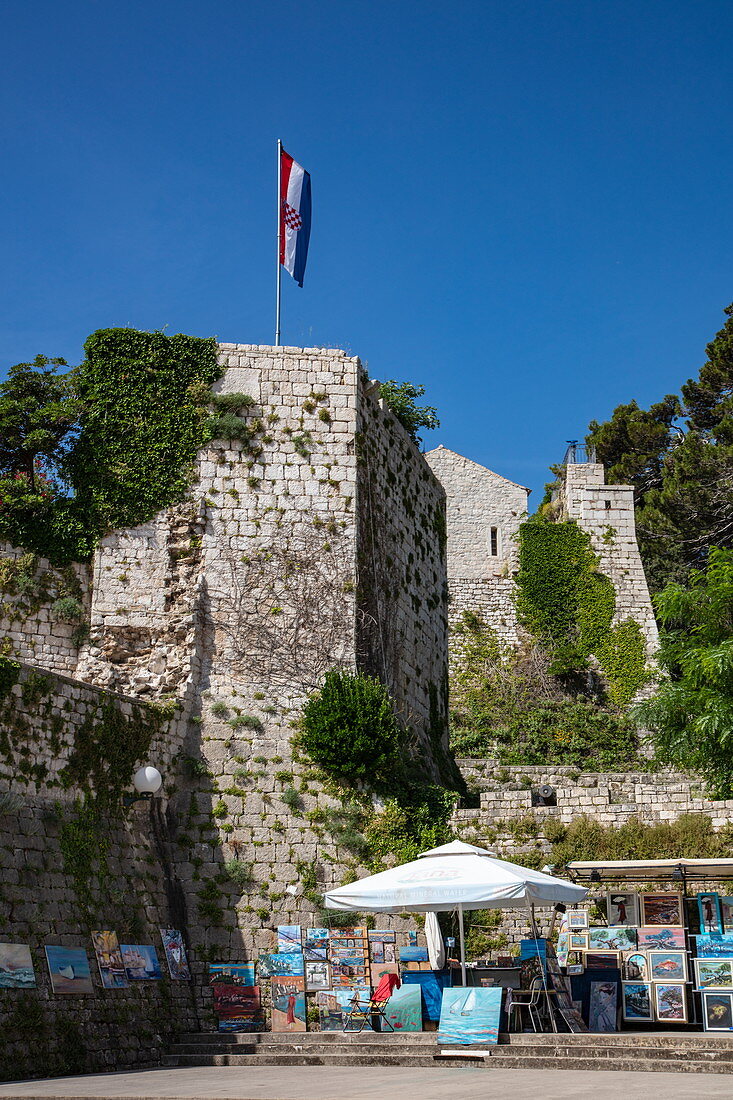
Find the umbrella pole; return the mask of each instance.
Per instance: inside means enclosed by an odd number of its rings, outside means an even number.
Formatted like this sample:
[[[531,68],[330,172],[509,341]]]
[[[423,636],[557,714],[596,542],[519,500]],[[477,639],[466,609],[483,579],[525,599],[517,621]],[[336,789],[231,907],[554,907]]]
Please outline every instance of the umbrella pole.
[[[460,953],[461,965],[462,983],[465,988],[466,985],[466,973],[465,950],[464,922],[463,913],[463,906],[460,902],[458,907],[459,923]]]

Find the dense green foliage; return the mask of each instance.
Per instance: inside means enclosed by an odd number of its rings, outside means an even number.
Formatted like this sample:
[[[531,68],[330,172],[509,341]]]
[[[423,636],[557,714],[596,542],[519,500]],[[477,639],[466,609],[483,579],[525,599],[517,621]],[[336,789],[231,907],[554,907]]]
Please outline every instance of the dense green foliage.
[[[654,592],[661,590],[668,582],[685,582],[691,570],[703,566],[710,547],[733,548],[733,306],[728,306],[726,323],[707,348],[707,358],[696,380],[691,379],[682,386],[682,402],[672,394],[645,412],[633,403],[619,406],[606,424],[591,423],[587,440],[596,446],[598,460],[606,465],[608,481],[626,481],[634,486],[637,509],[637,534],[647,577]],[[678,416],[687,417],[685,424],[674,422]]]
[[[11,367],[7,379],[0,384],[0,480],[21,475],[31,490],[41,493],[49,490],[48,480],[58,473],[72,443],[74,430],[78,428],[82,407],[69,378],[57,374],[58,366],[67,366],[63,359],[49,359],[40,355],[31,363],[24,363]]]
[[[547,861],[559,867],[573,860],[661,859],[678,857],[682,853],[688,858],[705,858],[730,857],[733,851],[733,827],[729,826],[714,832],[710,817],[703,814],[686,814],[669,823],[645,824],[634,818],[619,826],[606,826],[584,815],[578,816],[566,827],[560,826],[552,836],[552,853]]]
[[[539,644],[525,646],[517,651],[502,647],[490,627],[477,615],[465,612],[454,633],[462,655],[455,664],[452,682],[452,747],[458,755],[475,757],[496,756],[502,764],[569,765],[600,770],[637,764],[637,743],[632,723],[625,717],[602,707],[591,699],[572,695],[551,672],[552,664],[545,648]]]
[[[366,778],[372,781],[387,775],[396,766],[401,739],[401,732],[389,693],[377,678],[332,669],[326,676],[322,688],[309,697],[302,711],[300,744],[311,759],[329,773],[352,779]]]
[[[421,442],[419,431],[422,427],[431,430],[437,428],[440,424],[435,407],[415,405],[416,398],[423,397],[426,388],[408,383],[397,384],[393,379],[380,383],[380,394],[391,410],[416,443]]]
[[[715,797],[733,798],[733,551],[712,548],[707,570],[691,572],[688,586],[670,584],[654,601],[662,625],[660,663],[669,677],[661,681],[656,696],[639,708],[640,718],[654,731],[659,758],[684,769],[700,772]]]

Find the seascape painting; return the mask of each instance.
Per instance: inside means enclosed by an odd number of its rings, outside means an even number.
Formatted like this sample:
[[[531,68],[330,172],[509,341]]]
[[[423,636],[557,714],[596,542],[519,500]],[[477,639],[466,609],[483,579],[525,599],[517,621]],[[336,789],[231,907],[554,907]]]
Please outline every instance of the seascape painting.
[[[608,891],[607,896],[607,918],[609,926],[627,926],[636,927],[639,923],[639,898],[637,892],[628,892]]]
[[[590,1032],[615,1032],[617,1028],[617,986],[615,982],[592,981],[590,985],[590,994],[588,1028]]]
[[[264,953],[259,956],[259,973],[260,979],[278,976],[304,976],[304,957],[302,952],[287,952],[285,953]]]
[[[29,946],[24,944],[0,943],[0,988],[28,989],[36,987],[36,978]]]
[[[719,935],[715,934],[700,934],[695,937],[696,941],[696,953],[698,958],[720,958],[733,957],[733,933],[729,934],[724,933]]]
[[[703,1023],[706,1031],[733,1031],[733,993],[704,992],[702,996],[703,1004]]]
[[[438,1043],[482,1044],[491,1045],[498,1043],[498,1039],[503,990],[499,987],[482,988],[478,987],[445,988],[443,994],[438,1035]]]
[[[226,963],[210,963],[208,967],[209,975],[208,981],[210,985],[218,983],[253,987],[255,983],[255,963],[234,964]]]
[[[53,946],[46,945],[45,950],[53,992],[60,994],[85,994],[94,992],[88,958],[84,947],[69,947]]]
[[[580,930],[584,930],[588,928],[588,909],[576,909],[567,912],[567,927],[569,931]]]
[[[558,938],[556,950],[557,959],[560,966],[565,967],[567,964],[569,949],[569,933],[565,932],[560,932]]]
[[[273,978],[271,982],[272,1010],[272,1032],[306,1032],[306,1002],[303,976],[279,976]]]
[[[622,982],[622,1015],[624,1021],[641,1023],[653,1021],[653,1010],[651,997],[652,987],[648,982]]]
[[[256,986],[246,986],[239,984],[228,984],[222,982],[212,985],[214,1011],[219,1019],[227,1019],[259,1016],[261,1007],[260,994],[260,988]]]
[[[92,943],[95,952],[103,988],[107,989],[122,988],[127,988],[129,984],[127,978],[116,932],[108,930],[97,930],[91,932]]]
[[[641,927],[637,930],[639,950],[659,949],[668,950],[673,948],[682,950],[686,948],[684,927]]]
[[[341,1031],[343,1027],[343,1020],[342,1007],[338,995],[341,991],[328,990],[316,993],[316,1004],[318,1008],[320,1031]]]
[[[645,893],[641,895],[642,905],[642,923],[646,926],[684,926],[682,895],[678,893]]]
[[[685,985],[681,983],[653,983],[656,1019],[661,1022],[687,1022],[687,1016],[685,990]]]
[[[122,944],[121,950],[127,978],[131,980],[161,980],[163,976],[155,947],[151,945],[132,945]]]
[[[329,931],[327,928],[307,928],[306,930],[303,951],[305,961],[322,961],[328,959]]]
[[[417,1032],[422,1031],[422,998],[420,985],[402,985],[399,989],[395,989],[388,1001],[384,1010],[385,1015],[396,1032]]]
[[[277,928],[277,948],[278,952],[292,952],[301,950],[301,926],[279,925]]]
[[[696,958],[694,963],[698,989],[704,990],[709,989],[718,989],[722,990],[733,989],[733,959],[717,958],[704,959]]]
[[[650,978],[654,981],[687,980],[687,955],[685,951],[679,950],[666,951],[650,950],[648,954],[650,974]]]
[[[160,929],[160,932],[170,976],[172,980],[191,981],[191,975],[182,934],[178,929]]]
[[[368,941],[378,941],[384,943],[390,942],[395,944],[396,936],[394,930],[377,930],[373,929],[367,931]]]
[[[588,929],[588,951],[626,951],[637,947],[637,931],[635,927],[607,927],[592,927]]]

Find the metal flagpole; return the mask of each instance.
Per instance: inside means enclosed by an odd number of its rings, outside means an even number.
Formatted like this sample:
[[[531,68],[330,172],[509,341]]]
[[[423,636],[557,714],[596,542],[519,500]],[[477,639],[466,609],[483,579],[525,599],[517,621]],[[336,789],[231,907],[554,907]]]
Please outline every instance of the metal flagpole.
[[[281,194],[282,144],[279,138],[277,144],[277,260],[276,303],[276,321],[275,346],[280,346],[281,280],[281,243],[282,205]]]

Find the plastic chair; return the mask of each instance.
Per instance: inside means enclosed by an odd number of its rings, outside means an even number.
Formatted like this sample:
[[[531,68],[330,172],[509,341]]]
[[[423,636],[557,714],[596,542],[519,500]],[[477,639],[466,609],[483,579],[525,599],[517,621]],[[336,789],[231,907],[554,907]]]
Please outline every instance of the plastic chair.
[[[531,981],[529,990],[512,990],[512,999],[509,1018],[509,1031],[521,1029],[522,1019],[522,1010],[526,1009],[534,1032],[536,1033],[542,1030],[540,1019],[540,1008],[543,992],[543,983],[541,978],[535,977]],[[511,1026],[517,1015],[519,1028]]]
[[[359,1027],[354,1029],[352,1033],[361,1033],[366,1025],[373,1027],[373,1017],[377,1016],[385,1023],[391,1032],[396,1031],[386,1016],[385,1011],[389,998],[377,1001],[371,998],[367,1001],[360,1001],[353,1005],[347,1014],[343,1018],[343,1032],[347,1032],[353,1023],[360,1023]],[[385,1029],[380,1022],[380,1032]]]

